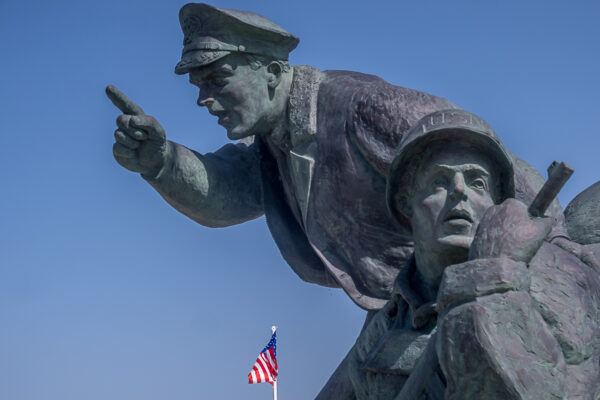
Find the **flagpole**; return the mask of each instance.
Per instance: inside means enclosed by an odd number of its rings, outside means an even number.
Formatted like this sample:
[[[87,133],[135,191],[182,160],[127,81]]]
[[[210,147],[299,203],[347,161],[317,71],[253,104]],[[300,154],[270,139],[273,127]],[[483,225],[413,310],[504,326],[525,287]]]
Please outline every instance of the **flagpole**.
[[[273,400],[277,400],[277,379],[276,377],[273,383]],[[272,334],[274,334],[276,332],[277,326],[272,326]]]

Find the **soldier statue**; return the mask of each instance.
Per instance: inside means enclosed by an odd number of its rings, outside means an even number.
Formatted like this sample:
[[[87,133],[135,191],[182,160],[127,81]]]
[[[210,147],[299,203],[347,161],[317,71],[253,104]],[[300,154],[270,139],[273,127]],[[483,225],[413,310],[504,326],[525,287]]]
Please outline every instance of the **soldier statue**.
[[[227,131],[228,138],[238,142],[225,145],[213,153],[201,154],[166,139],[165,131],[157,121],[112,86],[107,87],[107,95],[125,113],[118,117],[113,152],[118,163],[142,176],[170,205],[202,225],[216,227],[235,225],[265,215],[271,233],[285,260],[303,280],[329,287],[341,287],[359,307],[373,312],[381,308],[390,297],[396,276],[412,252],[412,235],[405,221],[397,221],[389,217],[384,197],[386,176],[396,148],[405,133],[422,117],[437,110],[459,108],[442,98],[390,84],[375,76],[346,71],[322,71],[310,66],[290,66],[287,59],[300,40],[271,21],[251,12],[222,9],[205,4],[187,4],[180,10],[180,21],[184,36],[183,56],[175,69],[176,74],[188,74],[190,82],[199,88],[198,105],[207,109]],[[528,164],[510,154],[515,165],[516,198],[529,203],[543,182],[542,177]],[[553,231],[546,239],[553,240],[567,237],[562,210],[556,201],[550,210],[554,218]]]
[[[434,113],[422,119],[404,136],[390,172],[387,189],[388,206],[395,218],[409,222],[413,232],[414,252],[396,279],[391,300],[369,320],[351,351],[317,399],[388,399],[392,400],[441,399],[455,400],[480,399],[598,399],[600,394],[600,277],[595,269],[560,247],[545,241],[553,223],[548,217],[533,218],[527,206],[515,198],[514,163],[495,133],[481,118],[462,110],[448,110]]]

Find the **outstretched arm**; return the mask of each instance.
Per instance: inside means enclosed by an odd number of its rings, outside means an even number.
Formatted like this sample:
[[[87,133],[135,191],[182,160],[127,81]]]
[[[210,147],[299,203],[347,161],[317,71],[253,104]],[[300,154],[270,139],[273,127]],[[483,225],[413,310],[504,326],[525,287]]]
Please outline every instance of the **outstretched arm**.
[[[169,142],[170,157],[161,170],[154,176],[142,175],[159,193],[172,206],[190,218],[203,225],[211,227],[224,227],[244,222],[261,216],[263,212],[258,155],[253,147],[242,144],[227,144],[214,153],[202,155],[174,142]]]
[[[220,227],[232,225],[256,218],[263,213],[258,154],[252,145],[238,144],[228,144],[216,152],[202,155],[176,143],[166,140],[165,131],[155,118],[145,114],[142,109],[114,87],[109,85],[106,90],[108,97],[124,114],[118,117],[113,154],[118,163],[127,169],[141,174],[159,193],[166,201],[182,213],[203,225],[211,227]]]

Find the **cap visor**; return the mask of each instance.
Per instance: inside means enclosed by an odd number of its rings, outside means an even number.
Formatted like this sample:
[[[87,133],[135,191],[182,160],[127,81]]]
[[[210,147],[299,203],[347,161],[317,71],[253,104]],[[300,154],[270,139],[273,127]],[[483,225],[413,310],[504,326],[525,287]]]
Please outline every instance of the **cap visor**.
[[[192,69],[202,67],[210,64],[230,54],[230,51],[210,51],[199,50],[187,52],[183,55],[181,61],[176,65],[175,70],[175,74],[182,75],[188,73]]]

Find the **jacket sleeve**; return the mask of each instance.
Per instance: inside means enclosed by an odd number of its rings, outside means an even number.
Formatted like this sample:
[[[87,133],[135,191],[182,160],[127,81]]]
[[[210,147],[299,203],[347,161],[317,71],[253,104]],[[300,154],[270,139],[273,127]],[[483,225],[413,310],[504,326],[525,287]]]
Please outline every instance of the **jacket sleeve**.
[[[570,253],[552,244],[544,243],[529,265],[531,273],[531,286],[529,292],[534,306],[544,320],[559,344],[567,364],[569,399],[582,399],[597,398],[600,392],[600,277],[597,272]]]
[[[169,154],[168,161],[157,175],[153,177],[143,176],[165,200],[177,210],[200,224],[210,227],[223,227],[241,223],[263,215],[263,207],[260,176],[259,157],[255,144],[239,143],[225,145],[214,153],[200,154],[174,142],[169,142]]]
[[[526,291],[511,291],[479,297],[476,301],[465,303],[454,308],[446,315],[439,327],[438,354],[440,364],[447,381],[445,398],[451,400],[482,399],[505,399],[509,400],[540,399],[565,399],[567,391],[567,371],[565,361],[559,344],[542,318],[532,305],[529,295]]]
[[[555,399],[589,399],[597,393],[600,380],[599,369],[599,316],[598,303],[599,280],[597,274],[573,256],[554,245],[545,242],[527,267],[520,266],[530,277],[530,285],[521,285],[500,293],[487,293],[452,309],[443,317],[439,325],[438,356],[447,381],[446,399],[485,398],[522,399],[542,398]],[[506,273],[513,274],[516,268],[507,264]],[[486,292],[490,288],[481,286],[477,292]],[[463,275],[462,284],[468,284],[469,278]]]

